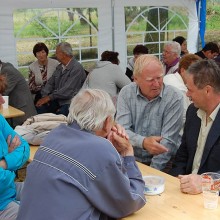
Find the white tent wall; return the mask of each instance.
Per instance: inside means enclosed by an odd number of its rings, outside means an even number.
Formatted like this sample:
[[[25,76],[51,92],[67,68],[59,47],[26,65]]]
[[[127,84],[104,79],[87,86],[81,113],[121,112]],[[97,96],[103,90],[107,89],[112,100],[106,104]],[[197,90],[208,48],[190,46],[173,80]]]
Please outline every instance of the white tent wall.
[[[69,7],[76,8],[85,8],[89,7],[93,8],[98,8],[99,27],[98,48],[98,55],[105,50],[112,50],[112,21],[111,0],[90,0],[92,1],[84,0],[79,0],[81,1],[73,0],[40,0],[36,1],[26,0],[18,0],[20,1],[13,0],[9,0],[1,3],[0,12],[0,40],[1,38],[0,45],[0,60],[10,62],[17,66],[16,48],[14,35],[13,18],[13,11],[17,9],[23,9],[28,8],[26,9],[37,8],[65,8]]]
[[[127,52],[126,43],[124,7],[129,6],[181,6],[186,8],[189,12],[188,41],[188,50],[193,53],[197,51],[198,29],[198,20],[196,12],[196,0],[124,0],[51,0],[40,0],[36,1],[30,0],[9,0],[1,2],[0,13],[0,59],[4,61],[10,62],[17,66],[16,49],[13,25],[13,11],[17,9],[46,8],[66,8],[70,7],[75,8],[81,8],[94,7],[98,9],[98,22],[99,26],[98,41],[98,52],[99,56],[105,50],[113,50],[118,51],[120,55],[121,67],[124,68],[126,67]],[[112,24],[116,24],[118,25],[112,28]],[[114,20],[111,18],[114,13]]]
[[[189,16],[189,22],[187,38],[188,45],[188,49],[191,53],[195,53],[197,51],[198,33],[199,29],[198,28],[198,19],[196,9],[196,1],[194,0],[134,0],[115,0],[114,3],[115,5],[114,10],[115,8],[114,16],[115,20],[114,23],[119,23],[121,24],[116,26],[114,37],[115,35],[115,50],[121,55],[120,57],[121,65],[122,67],[126,66],[127,61],[125,56],[127,52],[126,44],[125,25],[125,20],[124,7],[127,6],[147,6],[145,5],[152,6],[180,6],[184,7],[188,10]]]

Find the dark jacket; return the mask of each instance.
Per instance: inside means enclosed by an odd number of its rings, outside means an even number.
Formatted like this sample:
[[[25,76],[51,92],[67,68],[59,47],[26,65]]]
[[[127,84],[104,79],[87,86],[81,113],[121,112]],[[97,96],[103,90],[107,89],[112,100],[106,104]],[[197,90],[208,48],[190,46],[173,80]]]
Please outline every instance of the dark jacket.
[[[197,114],[197,110],[192,103],[188,109],[186,115],[186,119],[183,136],[182,138],[182,142],[177,152],[173,167],[170,174],[176,176],[180,174],[189,174],[192,172],[192,168],[193,162],[197,147],[197,142],[201,125],[201,121]],[[199,168],[198,173],[199,174],[206,172],[220,172],[220,110],[219,110],[207,137],[206,144],[205,142],[204,152],[202,156],[201,163]]]
[[[59,64],[56,69],[54,73],[43,88],[42,87],[41,93],[43,97],[49,95],[49,96],[51,100],[55,100],[60,104],[58,105],[70,104],[71,100],[78,92],[81,88],[86,78],[86,74],[81,64],[73,58],[68,65],[64,71],[62,65],[63,64]]]
[[[9,96],[9,105],[10,105],[21,110],[25,112],[25,115],[21,117],[14,118],[13,121],[13,126],[20,125],[28,118],[32,116],[37,114],[33,101],[33,100],[28,84],[25,79],[19,71],[10,63],[2,63],[2,67],[0,73],[6,76],[7,82],[7,88],[4,94]]]

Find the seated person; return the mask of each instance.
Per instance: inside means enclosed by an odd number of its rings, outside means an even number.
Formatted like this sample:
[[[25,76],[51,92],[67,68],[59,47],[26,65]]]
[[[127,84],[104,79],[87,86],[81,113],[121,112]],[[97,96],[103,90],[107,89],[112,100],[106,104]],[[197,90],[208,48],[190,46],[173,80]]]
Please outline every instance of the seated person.
[[[189,53],[187,49],[187,43],[186,39],[182,36],[178,36],[176,37],[172,40],[180,44],[181,48],[181,54],[180,55],[181,57]]]
[[[33,53],[37,60],[31,64],[30,63],[29,70],[29,87],[31,92],[34,96],[34,103],[36,103],[41,97],[41,90],[42,86],[44,86],[50,77],[51,77],[59,63],[58,61],[54,59],[48,58],[49,49],[48,48],[44,43],[40,42],[36,44],[35,45],[33,49]]]
[[[164,69],[162,64],[155,55],[142,55],[135,61],[134,72],[134,82],[122,88],[118,96],[116,121],[124,127],[129,136],[130,141],[133,146],[136,159],[139,161],[159,170],[168,171],[170,167],[169,162],[176,152],[179,146],[182,137],[179,134],[183,121],[183,96],[181,92],[172,86],[166,85],[163,84]]]
[[[24,114],[26,115],[19,117],[17,117],[13,119],[13,127],[23,124],[24,121],[28,118],[37,114],[29,87],[25,79],[21,73],[11,64],[9,63],[5,63],[0,61],[0,74],[5,76],[6,77],[7,87],[5,90],[3,95],[5,95],[9,96],[9,105],[18,109],[26,113]]]
[[[126,74],[132,82],[134,80],[133,75],[134,64],[136,59],[141,55],[146,54],[148,54],[148,48],[146,46],[142,45],[136,45],[133,50],[133,57],[129,59],[126,70]]]
[[[133,149],[123,128],[118,125],[114,125],[115,108],[109,95],[105,91],[94,89],[83,89],[72,100],[67,121],[69,126],[61,125],[50,132],[43,142],[36,153],[33,162],[27,167],[27,175],[22,195],[22,199],[17,220],[62,219],[89,219],[98,220],[103,219],[122,218],[138,210],[145,205],[145,198],[143,193],[144,185],[141,174],[136,164],[133,153]],[[64,207],[65,211],[61,211],[59,207]]]
[[[177,176],[180,180],[180,190],[185,193],[192,194],[198,194],[202,192],[201,174],[205,172],[220,172],[220,122],[220,69],[214,60],[204,60],[198,61],[192,64],[187,71],[187,96],[194,102],[189,107],[186,114],[186,120],[181,145],[177,152],[172,169],[170,172],[173,176]]]
[[[165,75],[168,74],[172,74],[178,72],[179,64],[181,49],[180,44],[174,41],[172,41],[165,44],[164,47],[162,55],[162,61],[164,65],[165,71]]]
[[[73,56],[72,48],[70,44],[66,42],[62,42],[57,45],[56,50],[56,57],[60,63],[51,77],[41,91],[42,98],[37,101],[36,107],[38,114],[45,113],[49,113],[62,114],[67,116],[69,111],[69,107],[71,100],[78,92],[81,88],[86,78],[86,74],[82,66]]]
[[[168,85],[171,85],[175,87],[180,90],[183,94],[184,98],[184,109],[183,120],[185,123],[186,111],[191,102],[189,98],[186,94],[187,93],[186,80],[187,70],[191,64],[201,59],[200,57],[194,54],[187,54],[180,59],[179,66],[179,71],[173,74],[169,74],[164,76],[164,83]],[[183,132],[183,129],[181,129],[181,136]]]
[[[104,51],[101,56],[101,60],[97,62],[96,67],[96,68],[91,71],[85,82],[83,87],[87,87],[93,89],[101,89],[109,93],[114,103],[115,105],[116,103],[118,94],[121,89],[122,88],[126,85],[130,83],[130,81],[128,77],[127,77],[119,66],[119,62],[118,55],[120,55],[116,52],[110,51]]]
[[[196,53],[194,53],[203,59],[213,59],[218,56],[219,52],[219,48],[218,44],[213,42],[210,42],[208,43],[204,46],[202,50],[201,50]]]
[[[0,175],[0,220],[16,220],[19,207],[18,199],[20,201],[20,195],[23,185],[23,183],[18,182],[14,182],[15,176],[15,171],[23,166],[29,157],[29,153],[30,151],[28,143],[23,139],[19,136],[16,133],[9,125],[2,115],[0,115]],[[0,74],[0,105],[4,104],[4,100],[2,97],[2,93],[4,92],[6,85],[5,78]]]

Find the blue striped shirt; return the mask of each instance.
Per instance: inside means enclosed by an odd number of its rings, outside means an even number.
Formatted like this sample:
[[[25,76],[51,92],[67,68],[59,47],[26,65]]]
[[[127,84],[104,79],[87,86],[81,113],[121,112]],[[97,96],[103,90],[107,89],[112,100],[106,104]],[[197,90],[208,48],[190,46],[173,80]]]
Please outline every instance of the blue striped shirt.
[[[146,163],[155,168],[161,170],[165,168],[167,163],[176,152],[180,144],[181,137],[180,137],[179,133],[183,123],[183,96],[180,91],[173,87],[168,85],[164,85],[160,95],[154,99],[149,101],[147,98],[142,95],[136,83],[132,83],[122,88],[118,97],[116,121],[123,126],[128,134],[135,151],[135,156],[138,161]],[[162,136],[163,138],[160,143],[170,150],[166,153],[154,156],[144,150],[142,145],[144,138],[151,136]]]

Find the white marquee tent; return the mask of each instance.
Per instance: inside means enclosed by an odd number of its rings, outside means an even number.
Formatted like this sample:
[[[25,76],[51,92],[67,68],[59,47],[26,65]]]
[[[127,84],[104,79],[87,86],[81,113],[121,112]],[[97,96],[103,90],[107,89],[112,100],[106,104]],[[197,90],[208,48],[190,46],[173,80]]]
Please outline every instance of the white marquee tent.
[[[13,11],[17,9],[46,8],[93,8],[97,8],[99,29],[98,34],[98,55],[105,50],[113,50],[118,51],[120,55],[121,65],[124,69],[126,65],[127,59],[127,51],[125,27],[125,16],[124,7],[131,6],[179,6],[184,8],[188,13],[189,18],[187,40],[188,38],[188,48],[190,52],[196,52],[197,48],[199,25],[196,8],[196,0],[79,0],[15,0],[1,1],[0,14],[0,59],[4,61],[10,62],[17,66],[16,44],[15,42],[13,22]]]

